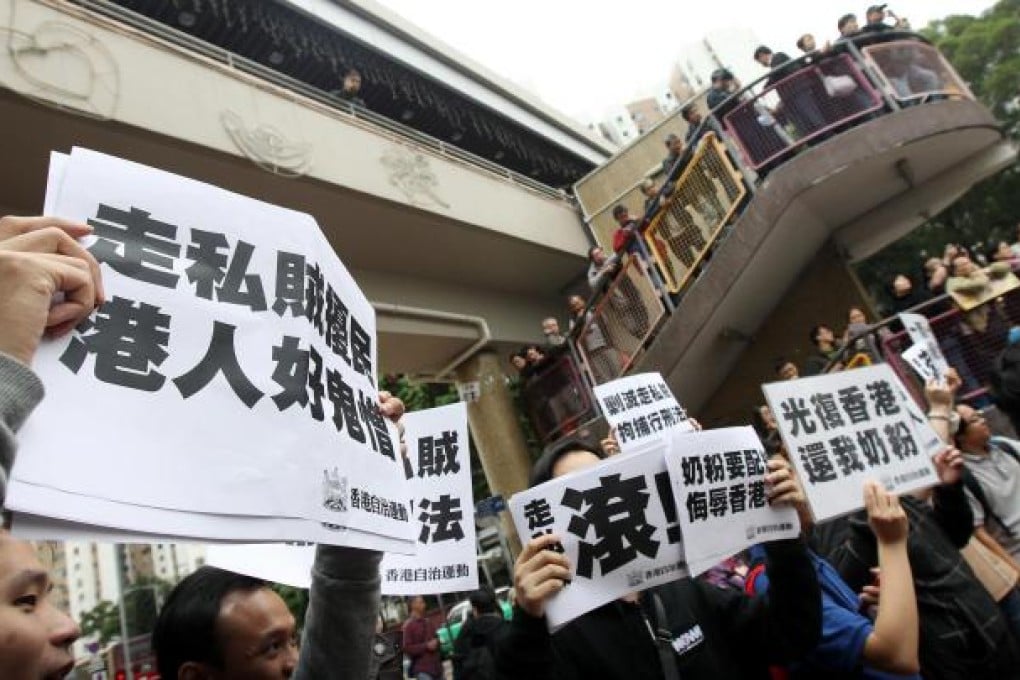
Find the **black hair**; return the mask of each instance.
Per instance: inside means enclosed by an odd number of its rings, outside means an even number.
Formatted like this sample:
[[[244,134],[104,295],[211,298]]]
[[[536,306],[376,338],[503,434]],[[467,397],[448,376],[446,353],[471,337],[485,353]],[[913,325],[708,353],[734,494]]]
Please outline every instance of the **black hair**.
[[[1013,344],[1008,346],[996,357],[990,377],[990,391],[996,405],[1009,419],[1015,429],[1020,425],[1020,345]],[[962,421],[960,425],[961,431],[964,425]]]
[[[612,213],[613,217],[616,218],[623,214],[629,212],[625,205],[618,204],[613,208]]]
[[[753,55],[755,60],[756,60],[762,55],[768,54],[772,54],[772,50],[764,45],[759,45],[755,50]]]
[[[792,360],[785,357],[780,357],[775,360],[774,365],[774,372],[779,375],[783,367],[789,364],[796,364]]]
[[[351,76],[357,76],[358,78],[362,78],[361,72],[352,67],[348,68],[344,75],[344,78]]]
[[[499,607],[494,593],[488,587],[483,587],[478,590],[470,594],[469,599],[472,606],[477,610],[479,614],[494,614],[499,613]]]
[[[696,113],[697,110],[695,105],[693,103],[689,103],[683,107],[682,106],[681,113],[682,117],[686,120],[688,120],[691,114]]]
[[[796,47],[801,50],[805,52],[806,38],[811,34],[803,34],[796,42]]]
[[[583,438],[575,436],[570,436],[548,445],[532,468],[528,487],[533,487],[553,479],[553,469],[557,461],[568,453],[576,451],[586,451],[602,459],[606,458],[604,451],[598,446]]]
[[[216,626],[223,599],[231,593],[240,591],[249,592],[268,587],[265,581],[209,566],[203,566],[180,582],[170,593],[157,619],[151,638],[159,673],[163,678],[177,678],[181,666],[188,662],[204,663],[217,668],[223,668],[223,657]]]
[[[856,20],[856,15],[852,13],[848,13],[839,18],[837,25],[838,30],[842,32],[843,28],[849,23]]]
[[[595,244],[597,245],[592,245],[588,250],[588,258],[591,259],[593,254],[595,250],[599,250],[603,249],[601,245]]]
[[[822,329],[827,329],[831,330],[831,328],[824,324],[819,324],[812,327],[809,334],[810,339],[812,343],[816,346],[818,346],[818,338],[820,334]]]

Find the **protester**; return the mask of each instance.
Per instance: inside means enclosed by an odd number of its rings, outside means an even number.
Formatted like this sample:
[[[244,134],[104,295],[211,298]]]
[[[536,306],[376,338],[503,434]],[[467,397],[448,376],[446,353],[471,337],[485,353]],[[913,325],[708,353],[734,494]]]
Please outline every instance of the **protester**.
[[[496,680],[496,675],[494,645],[507,625],[496,597],[487,587],[471,593],[469,599],[471,606],[471,616],[461,629],[454,643],[453,665],[454,669],[454,680]]]
[[[79,627],[67,614],[56,607],[50,597],[52,586],[49,574],[39,561],[31,543],[14,539],[5,530],[0,529],[0,657],[0,678],[7,680],[58,680],[68,676],[75,665],[70,646],[80,637]],[[0,394],[0,407],[5,398]],[[5,331],[8,326],[0,326]]]
[[[913,282],[910,277],[903,274],[899,274],[893,278],[892,287],[892,300],[888,312],[890,316],[909,311],[925,302],[930,298],[922,291],[915,290]],[[903,326],[897,321],[891,327],[892,332],[899,332]]]
[[[973,517],[962,485],[963,459],[958,450],[950,449],[934,456],[940,484],[932,490],[899,498],[909,521],[907,551],[913,576],[920,624],[919,656],[925,680],[976,678],[1020,678],[1020,651],[999,608],[959,553],[971,541]],[[876,537],[862,512],[816,525],[812,537],[813,543],[821,556],[828,560],[854,592],[861,592],[873,582],[873,570],[879,566]],[[930,396],[932,425],[948,418],[949,408]]]
[[[410,617],[403,626],[403,644],[404,653],[411,660],[410,675],[414,680],[441,680],[443,676],[442,664],[439,649],[439,643],[434,626],[425,618],[426,606],[424,598],[416,595],[410,602]]]
[[[837,342],[834,333],[830,327],[823,325],[817,325],[811,329],[809,336],[817,351],[806,359],[804,365],[804,376],[818,375],[825,372],[831,362],[839,356],[841,348]],[[834,371],[842,370],[842,364],[838,363],[833,366]]]
[[[871,5],[866,11],[866,25],[860,30],[865,33],[872,32],[882,32],[892,30],[909,30],[909,22],[904,18],[896,17],[892,10],[887,10],[887,5],[884,4],[880,5]],[[896,22],[892,25],[886,23],[887,14],[891,18]]]
[[[868,522],[876,538],[879,566],[882,579],[881,595],[874,623],[859,612],[860,604],[857,596],[827,561],[811,552],[821,590],[822,608],[822,637],[817,647],[788,669],[788,679],[793,680],[823,677],[882,679],[893,673],[899,677],[919,680],[918,641],[918,614],[912,574],[907,552],[908,520],[896,496],[887,492],[872,479],[865,484],[864,501]],[[748,579],[749,592],[766,594],[769,584],[768,570],[753,567]],[[809,511],[803,504],[798,509],[804,530],[808,530],[812,523]],[[759,545],[751,550],[752,557],[759,559],[763,551]]]
[[[945,284],[948,277],[948,269],[938,257],[932,257],[927,260],[924,265],[924,269],[926,277],[926,283],[928,294],[934,297],[945,293]]]
[[[170,593],[157,619],[152,641],[161,677],[179,680],[201,680],[205,678],[243,678],[252,680],[292,677],[296,680],[368,678],[375,626],[380,603],[380,583],[379,568],[382,552],[319,544],[316,551],[299,655],[294,632],[296,623],[282,599],[262,581],[205,566],[182,580]],[[384,417],[396,422],[404,414],[403,402],[382,390],[378,409]]]
[[[837,27],[840,35],[840,39],[845,39],[850,38],[856,35],[860,32],[858,22],[856,15],[849,13],[840,17],[837,23]]]
[[[695,148],[698,144],[702,136],[708,131],[702,124],[704,119],[697,106],[693,103],[687,103],[681,110],[681,115],[688,126],[684,140],[685,145],[691,148]]]
[[[796,364],[791,360],[784,358],[780,358],[775,362],[774,367],[776,377],[781,380],[795,380],[800,378],[800,372]]]
[[[720,68],[711,73],[711,86],[706,96],[706,104],[716,119],[722,121],[729,112],[739,104],[738,100],[729,101],[732,95],[740,89],[740,84],[728,69]]]
[[[342,83],[342,88],[334,93],[339,98],[352,104],[362,107],[366,107],[366,103],[360,94],[362,83],[362,76],[358,70],[351,68],[346,71]]]
[[[664,142],[668,152],[661,164],[661,172],[668,178],[671,171],[685,150],[684,140],[674,133],[671,133],[666,136]]]
[[[587,678],[639,680],[664,677],[664,664],[674,665],[679,677],[691,679],[758,677],[765,674],[768,664],[797,660],[818,642],[820,616],[818,583],[803,544],[796,539],[767,543],[768,566],[772,571],[772,593],[767,600],[708,585],[694,579],[679,580],[602,606],[550,633],[544,619],[546,601],[565,587],[571,573],[566,556],[551,549],[560,538],[550,534],[530,541],[516,561],[514,578],[517,600],[513,621],[498,643],[496,661],[501,677],[567,680]],[[599,448],[572,437],[549,448],[532,468],[532,487],[550,479],[598,465],[605,455]],[[783,506],[803,499],[803,493],[785,461],[774,459],[768,462],[769,502]],[[674,638],[697,627],[700,642],[684,647],[676,645],[667,656],[648,633],[660,628]],[[666,617],[661,621],[655,611],[661,607]]]
[[[542,329],[546,342],[547,348],[560,348],[564,346],[566,342],[566,337],[561,333],[558,320],[554,317],[548,317],[542,320]]]
[[[509,363],[516,371],[519,376],[526,370],[528,362],[523,349],[511,353],[509,356]]]
[[[613,233],[612,238],[614,251],[619,256],[626,252],[640,252],[638,244],[638,237],[640,233],[640,225],[638,221],[630,217],[628,209],[622,205],[618,204],[613,209],[612,215],[619,225]]]
[[[611,256],[607,257],[602,247],[598,246],[592,246],[588,251],[589,263],[587,277],[590,288],[594,291],[600,290],[602,286],[609,281],[614,273],[618,271],[619,259],[615,253]]]

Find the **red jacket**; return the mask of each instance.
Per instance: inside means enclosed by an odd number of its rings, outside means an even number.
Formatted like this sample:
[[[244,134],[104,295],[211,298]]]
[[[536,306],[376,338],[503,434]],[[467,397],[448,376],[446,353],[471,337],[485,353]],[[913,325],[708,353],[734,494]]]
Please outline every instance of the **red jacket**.
[[[436,632],[426,619],[412,618],[406,621],[403,627],[403,639],[402,644],[404,652],[411,660],[410,674],[413,678],[418,672],[427,673],[438,680],[443,677],[442,664]],[[427,643],[431,640],[436,640],[436,649],[432,651],[427,649]]]

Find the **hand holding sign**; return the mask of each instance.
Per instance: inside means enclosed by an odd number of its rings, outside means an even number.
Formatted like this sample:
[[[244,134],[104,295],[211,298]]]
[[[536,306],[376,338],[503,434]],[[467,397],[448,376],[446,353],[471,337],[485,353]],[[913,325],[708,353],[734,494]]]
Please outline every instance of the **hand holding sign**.
[[[946,450],[934,456],[933,461],[935,465],[940,482],[946,485],[953,485],[961,480],[963,473],[964,460],[960,451],[956,447],[951,447]]]
[[[864,494],[865,508],[867,512],[869,524],[879,543],[889,545],[905,542],[908,534],[908,520],[896,496],[887,492],[874,480],[869,480],[865,485]]]
[[[546,601],[561,591],[570,578],[570,561],[562,554],[554,550],[560,539],[555,534],[546,534],[528,542],[516,561],[514,571],[514,583],[517,604],[532,617],[541,618],[545,615]]]

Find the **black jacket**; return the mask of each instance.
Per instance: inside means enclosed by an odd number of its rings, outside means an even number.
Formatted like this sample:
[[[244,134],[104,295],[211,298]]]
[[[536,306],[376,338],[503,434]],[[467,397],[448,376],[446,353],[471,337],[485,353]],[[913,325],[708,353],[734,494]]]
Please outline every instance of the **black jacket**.
[[[820,592],[814,569],[801,541],[778,541],[765,546],[771,583],[770,598],[751,597],[737,591],[720,589],[696,579],[684,579],[651,590],[661,598],[677,654],[678,671],[684,680],[721,680],[748,678],[768,678],[767,666],[800,658],[817,644],[820,634]],[[544,619],[535,619],[517,608],[513,620],[497,646],[496,659],[501,678],[520,680],[661,680],[663,676],[658,654],[644,619],[658,627],[650,597],[644,596],[640,605],[613,601],[573,621],[550,636]]]
[[[469,618],[464,624],[454,642],[453,663],[455,680],[461,680],[465,677],[464,668],[464,663],[474,648],[488,646],[491,651],[502,632],[508,625],[501,614],[485,614],[477,618]]]
[[[965,562],[959,551],[969,541],[973,528],[973,517],[961,484],[936,487],[931,506],[909,495],[900,498],[909,520],[908,555],[914,578],[920,624],[919,657],[925,680],[974,680],[989,678],[1004,680],[1020,678],[1020,654],[999,608]],[[869,569],[878,566],[877,544],[863,511],[815,527],[813,538],[817,549],[835,568],[854,591],[859,593],[872,579]]]

